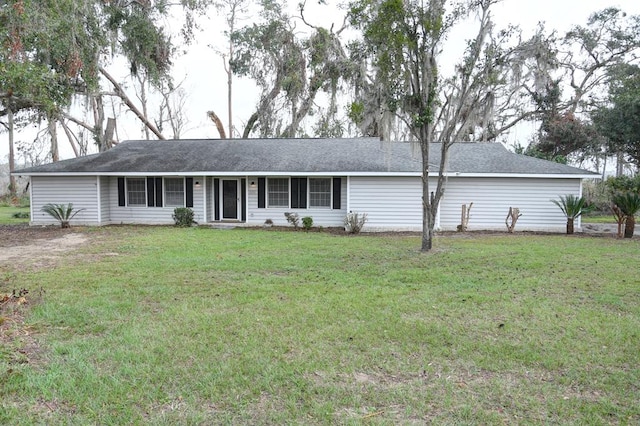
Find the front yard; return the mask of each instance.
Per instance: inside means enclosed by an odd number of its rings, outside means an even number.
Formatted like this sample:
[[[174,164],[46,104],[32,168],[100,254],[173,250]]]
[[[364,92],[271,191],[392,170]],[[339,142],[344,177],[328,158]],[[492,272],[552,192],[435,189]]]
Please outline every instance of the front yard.
[[[61,229],[52,239],[79,233],[83,242],[43,264],[17,255],[0,264],[0,296],[22,288],[29,291],[22,303],[5,303],[0,312],[0,339],[0,424],[284,424],[422,424],[428,422],[453,424],[538,423],[638,424],[640,420],[640,280],[637,270],[640,241],[598,237],[518,234],[454,234],[437,237],[433,253],[420,254],[418,235],[367,235],[351,237],[325,233],[157,227],[110,227]]]

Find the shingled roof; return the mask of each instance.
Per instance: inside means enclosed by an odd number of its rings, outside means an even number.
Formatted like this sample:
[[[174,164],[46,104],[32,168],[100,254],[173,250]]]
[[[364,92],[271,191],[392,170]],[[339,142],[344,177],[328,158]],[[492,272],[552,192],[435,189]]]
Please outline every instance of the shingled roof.
[[[375,138],[357,138],[343,139],[334,138],[330,139],[245,139],[221,140],[126,141],[105,152],[19,170],[15,174],[27,175],[52,174],[68,175],[81,174],[109,175],[122,174],[194,174],[233,173],[246,174],[293,173],[320,173],[349,175],[368,174],[421,174],[420,150],[417,144],[408,142],[383,142]],[[498,143],[455,143],[451,149],[447,172],[452,173],[469,174],[562,175],[583,176],[596,174],[577,168],[513,153]],[[432,172],[438,172],[440,154],[440,144],[432,144],[430,159]]]

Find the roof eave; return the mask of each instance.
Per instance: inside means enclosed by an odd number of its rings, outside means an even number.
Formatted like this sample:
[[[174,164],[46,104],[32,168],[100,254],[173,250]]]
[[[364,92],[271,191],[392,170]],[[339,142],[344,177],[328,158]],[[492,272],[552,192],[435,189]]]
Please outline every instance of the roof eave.
[[[560,179],[564,178],[583,179],[601,179],[601,174],[582,173],[584,174],[577,173],[573,174],[574,173],[474,173],[452,172],[446,172],[444,176],[451,177],[481,177],[488,178],[492,177],[499,178],[513,177],[522,178],[547,178]]]
[[[17,172],[11,173],[18,176],[49,177],[59,177],[66,176],[70,177],[95,176],[205,176],[285,176],[343,176],[374,177],[378,176],[399,177],[420,177],[423,173],[414,171],[367,172],[363,171],[319,171],[313,172],[299,171],[227,171],[223,172],[217,171],[171,172],[149,171],[141,172],[23,172]],[[445,172],[445,177],[460,177],[471,178],[475,177],[490,178],[511,178],[515,177],[522,178],[547,178],[560,179],[565,178],[578,179],[601,179],[600,174],[589,174],[529,173],[479,173]],[[438,172],[430,172],[431,177],[438,176]]]

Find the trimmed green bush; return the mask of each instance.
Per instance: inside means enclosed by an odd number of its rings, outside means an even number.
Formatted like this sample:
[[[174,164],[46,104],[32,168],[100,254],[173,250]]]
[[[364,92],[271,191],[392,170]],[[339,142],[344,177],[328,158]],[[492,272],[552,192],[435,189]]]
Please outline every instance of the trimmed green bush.
[[[194,219],[194,213],[192,209],[183,207],[174,208],[174,212],[172,216],[176,226],[181,227],[189,227],[197,223]]]
[[[309,216],[305,217],[303,217],[302,220],[303,227],[305,230],[306,231],[310,230],[313,225],[313,218]]]

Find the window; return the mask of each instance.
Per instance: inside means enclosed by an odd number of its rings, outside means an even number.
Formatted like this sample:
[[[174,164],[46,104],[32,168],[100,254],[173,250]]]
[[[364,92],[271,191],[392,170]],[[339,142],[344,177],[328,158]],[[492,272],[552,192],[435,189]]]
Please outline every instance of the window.
[[[126,182],[127,184],[127,198],[129,206],[147,206],[147,198],[146,189],[145,178],[127,178]]]
[[[165,198],[165,206],[170,207],[184,207],[185,203],[184,194],[184,178],[164,178]]]
[[[288,178],[268,178],[268,207],[289,207],[289,182]]]
[[[331,180],[328,178],[309,178],[309,193],[310,207],[331,207]]]

